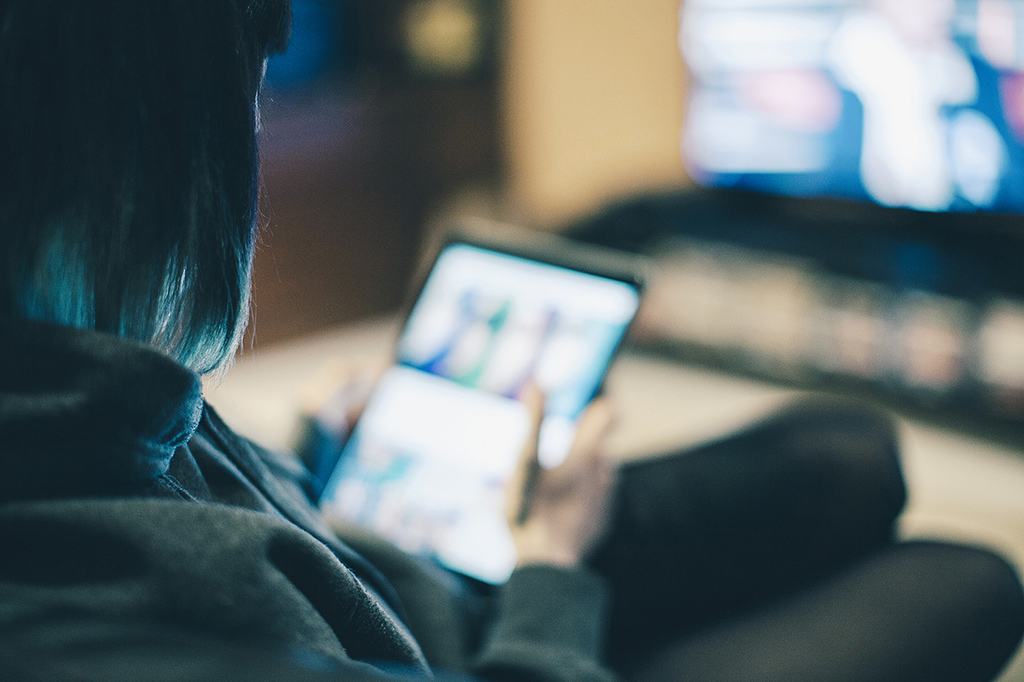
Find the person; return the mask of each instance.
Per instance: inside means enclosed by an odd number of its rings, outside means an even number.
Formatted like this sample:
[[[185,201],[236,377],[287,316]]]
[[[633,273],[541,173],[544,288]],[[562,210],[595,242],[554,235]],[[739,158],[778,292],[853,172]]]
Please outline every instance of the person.
[[[540,474],[528,513],[510,521],[521,561],[506,585],[490,589],[355,529],[329,529],[308,498],[309,475],[295,458],[269,452],[232,432],[203,400],[200,376],[224,371],[236,351],[249,308],[249,280],[258,213],[257,101],[267,54],[285,47],[289,23],[288,0],[0,0],[0,486],[0,678],[16,680],[367,680],[419,678],[568,681],[601,680],[985,680],[997,673],[1024,631],[1024,597],[1013,569],[989,552],[946,544],[893,542],[893,524],[905,497],[891,422],[860,406],[801,404],[716,443],[610,470],[599,457],[610,409],[600,401],[590,408],[566,465]]]
[[[902,206],[929,211],[948,210],[960,195],[976,206],[991,206],[997,194],[1007,154],[1006,145],[992,121],[979,111],[954,113],[956,108],[979,101],[979,78],[969,56],[954,40],[953,27],[958,8],[953,0],[898,1],[874,0],[844,17],[827,50],[829,65],[841,85],[856,94],[863,108],[862,145],[859,176],[866,192],[876,201],[886,206]],[[986,150],[977,157],[977,171],[973,184],[962,181],[970,175],[950,148],[956,139],[970,136],[972,146]]]

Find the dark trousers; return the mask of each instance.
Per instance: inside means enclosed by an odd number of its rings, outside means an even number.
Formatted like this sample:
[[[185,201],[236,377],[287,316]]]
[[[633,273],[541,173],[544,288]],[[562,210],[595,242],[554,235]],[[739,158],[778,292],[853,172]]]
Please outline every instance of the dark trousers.
[[[894,427],[889,419],[871,410],[846,404],[802,403],[730,437],[703,446],[623,466],[612,528],[589,562],[612,582],[614,598],[607,647],[610,664],[629,680],[780,681],[960,682],[992,679],[1016,647],[1024,630],[1024,598],[1017,575],[1004,561],[985,551],[950,544],[893,541],[894,523],[906,500]]]

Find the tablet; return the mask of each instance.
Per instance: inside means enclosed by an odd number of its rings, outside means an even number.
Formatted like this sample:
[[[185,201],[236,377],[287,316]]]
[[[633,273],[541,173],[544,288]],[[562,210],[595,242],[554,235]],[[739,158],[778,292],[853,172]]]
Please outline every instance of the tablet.
[[[534,381],[546,395],[545,414],[540,430],[539,457],[542,466],[557,466],[569,452],[579,415],[595,395],[640,303],[641,281],[636,270],[604,267],[571,251],[536,253],[512,252],[465,241],[454,241],[441,250],[398,339],[396,363],[384,374],[353,431],[319,501],[327,517],[358,524],[389,539],[405,551],[430,556],[450,568],[486,582],[497,583],[507,580],[517,560],[504,515],[505,488],[530,433],[529,415],[518,399],[528,382]]]

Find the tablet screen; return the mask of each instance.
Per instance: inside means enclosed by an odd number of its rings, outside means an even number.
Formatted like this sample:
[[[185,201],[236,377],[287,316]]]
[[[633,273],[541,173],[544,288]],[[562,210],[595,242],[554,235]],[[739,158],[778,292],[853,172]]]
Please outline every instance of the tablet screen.
[[[544,466],[556,466],[567,454],[580,413],[597,390],[612,357],[639,305],[639,292],[631,283],[464,244],[454,244],[442,251],[398,340],[397,364],[387,372],[371,398],[320,500],[324,513],[371,529],[410,552],[430,555],[454,569],[489,582],[503,582],[515,566],[515,554],[504,518],[504,487],[528,435],[529,417],[517,399],[528,381],[535,381],[547,397],[540,437],[540,459]]]

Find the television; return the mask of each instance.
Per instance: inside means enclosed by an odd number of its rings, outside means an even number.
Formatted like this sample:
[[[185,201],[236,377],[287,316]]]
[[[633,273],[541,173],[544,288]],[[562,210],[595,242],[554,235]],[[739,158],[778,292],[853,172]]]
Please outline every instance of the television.
[[[625,200],[570,228],[583,240],[653,255],[657,265],[636,328],[637,340],[690,359],[801,387],[851,391],[926,415],[1002,433],[1024,444],[1024,247],[1024,0],[683,0],[678,41],[689,75],[681,154],[695,185],[685,190]]]
[[[836,196],[925,211],[1024,212],[1024,30],[1024,2],[1009,0],[685,0],[679,41],[691,75],[683,152],[692,176],[704,185],[738,187],[797,196]]]

